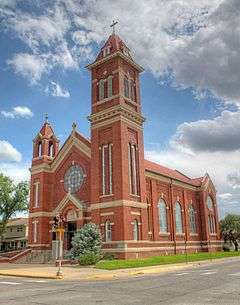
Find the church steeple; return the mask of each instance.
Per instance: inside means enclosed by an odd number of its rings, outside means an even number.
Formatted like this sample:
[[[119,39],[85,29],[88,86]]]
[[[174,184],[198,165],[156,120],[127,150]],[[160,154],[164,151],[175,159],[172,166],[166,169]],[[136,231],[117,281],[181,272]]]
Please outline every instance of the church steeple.
[[[33,165],[41,163],[50,163],[57,154],[59,149],[59,141],[56,137],[54,133],[53,129],[49,122],[48,118],[47,114],[43,125],[39,132],[33,141],[33,159],[32,163]]]
[[[115,105],[126,105],[139,114],[141,114],[140,92],[139,87],[139,75],[144,69],[134,61],[131,55],[130,50],[120,37],[116,34],[112,33],[107,40],[101,49],[94,62],[86,67],[92,72],[92,114],[94,114]]]
[[[144,164],[143,131],[143,125],[144,119],[141,113],[141,105],[140,94],[139,75],[143,70],[133,59],[130,53],[130,50],[120,37],[113,32],[101,49],[95,61],[87,67],[91,71],[92,79],[92,112],[89,118],[91,125],[91,160],[92,164],[91,173],[91,203],[96,203],[108,201],[115,202],[120,202],[124,205],[124,201],[131,201],[137,207],[146,202],[146,187],[144,167],[140,165]],[[117,221],[124,222],[131,217],[128,210],[123,209],[120,214],[122,215]],[[131,233],[126,230],[121,235],[120,240],[125,240],[132,239]],[[147,227],[143,225],[141,231],[141,235],[143,239],[147,238]],[[96,219],[100,217],[97,211],[92,214],[92,219]],[[95,178],[100,176],[100,180]]]

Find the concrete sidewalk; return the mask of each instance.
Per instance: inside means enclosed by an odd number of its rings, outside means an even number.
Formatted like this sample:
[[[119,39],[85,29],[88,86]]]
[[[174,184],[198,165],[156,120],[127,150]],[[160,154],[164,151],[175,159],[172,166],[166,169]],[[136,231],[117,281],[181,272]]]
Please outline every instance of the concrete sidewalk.
[[[66,266],[62,266],[63,276],[63,280],[108,280],[122,278],[127,277],[138,276],[178,271],[178,270],[192,268],[205,265],[214,264],[223,261],[236,260],[240,260],[240,257],[230,257],[232,258],[217,259],[212,261],[208,260],[202,261],[177,264],[162,265],[156,266],[137,268],[126,269],[112,270],[103,270],[92,267]],[[36,278],[55,279],[59,279],[56,275],[58,268],[52,265],[30,264],[0,264],[0,276],[8,276],[25,277]]]

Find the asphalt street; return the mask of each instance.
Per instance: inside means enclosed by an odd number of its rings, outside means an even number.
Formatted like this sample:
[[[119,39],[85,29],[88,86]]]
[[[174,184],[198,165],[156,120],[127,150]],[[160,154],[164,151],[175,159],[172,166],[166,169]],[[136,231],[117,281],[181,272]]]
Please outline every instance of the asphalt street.
[[[125,279],[117,279],[110,281],[72,281],[50,280],[4,277],[0,277],[0,304],[7,305],[76,305],[90,305],[95,304],[122,305],[135,304],[139,305],[170,304],[178,305],[221,304],[227,305],[236,304],[240,305],[240,260],[233,260],[196,267],[189,269],[150,276],[141,276]]]

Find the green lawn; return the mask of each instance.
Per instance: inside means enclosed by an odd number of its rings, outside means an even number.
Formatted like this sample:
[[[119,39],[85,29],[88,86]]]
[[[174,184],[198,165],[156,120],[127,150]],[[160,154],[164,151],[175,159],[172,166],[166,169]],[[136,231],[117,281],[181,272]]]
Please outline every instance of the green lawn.
[[[186,257],[185,253],[180,255],[162,256],[158,256],[147,258],[141,259],[119,260],[106,260],[101,261],[96,264],[96,268],[101,269],[111,270],[129,268],[141,267],[150,266],[170,264],[186,262]],[[187,255],[187,261],[190,262],[205,260],[213,259],[217,259],[236,256],[240,256],[240,251],[238,252],[216,252],[210,253],[206,252],[190,254]]]

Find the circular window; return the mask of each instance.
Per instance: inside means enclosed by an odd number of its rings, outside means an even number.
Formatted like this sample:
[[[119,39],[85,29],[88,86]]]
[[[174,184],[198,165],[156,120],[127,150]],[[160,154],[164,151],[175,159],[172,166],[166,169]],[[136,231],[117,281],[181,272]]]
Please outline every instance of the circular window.
[[[73,165],[66,171],[64,179],[64,186],[66,191],[71,193],[75,193],[78,192],[83,183],[85,175],[84,174],[83,170],[80,166],[76,165]]]

